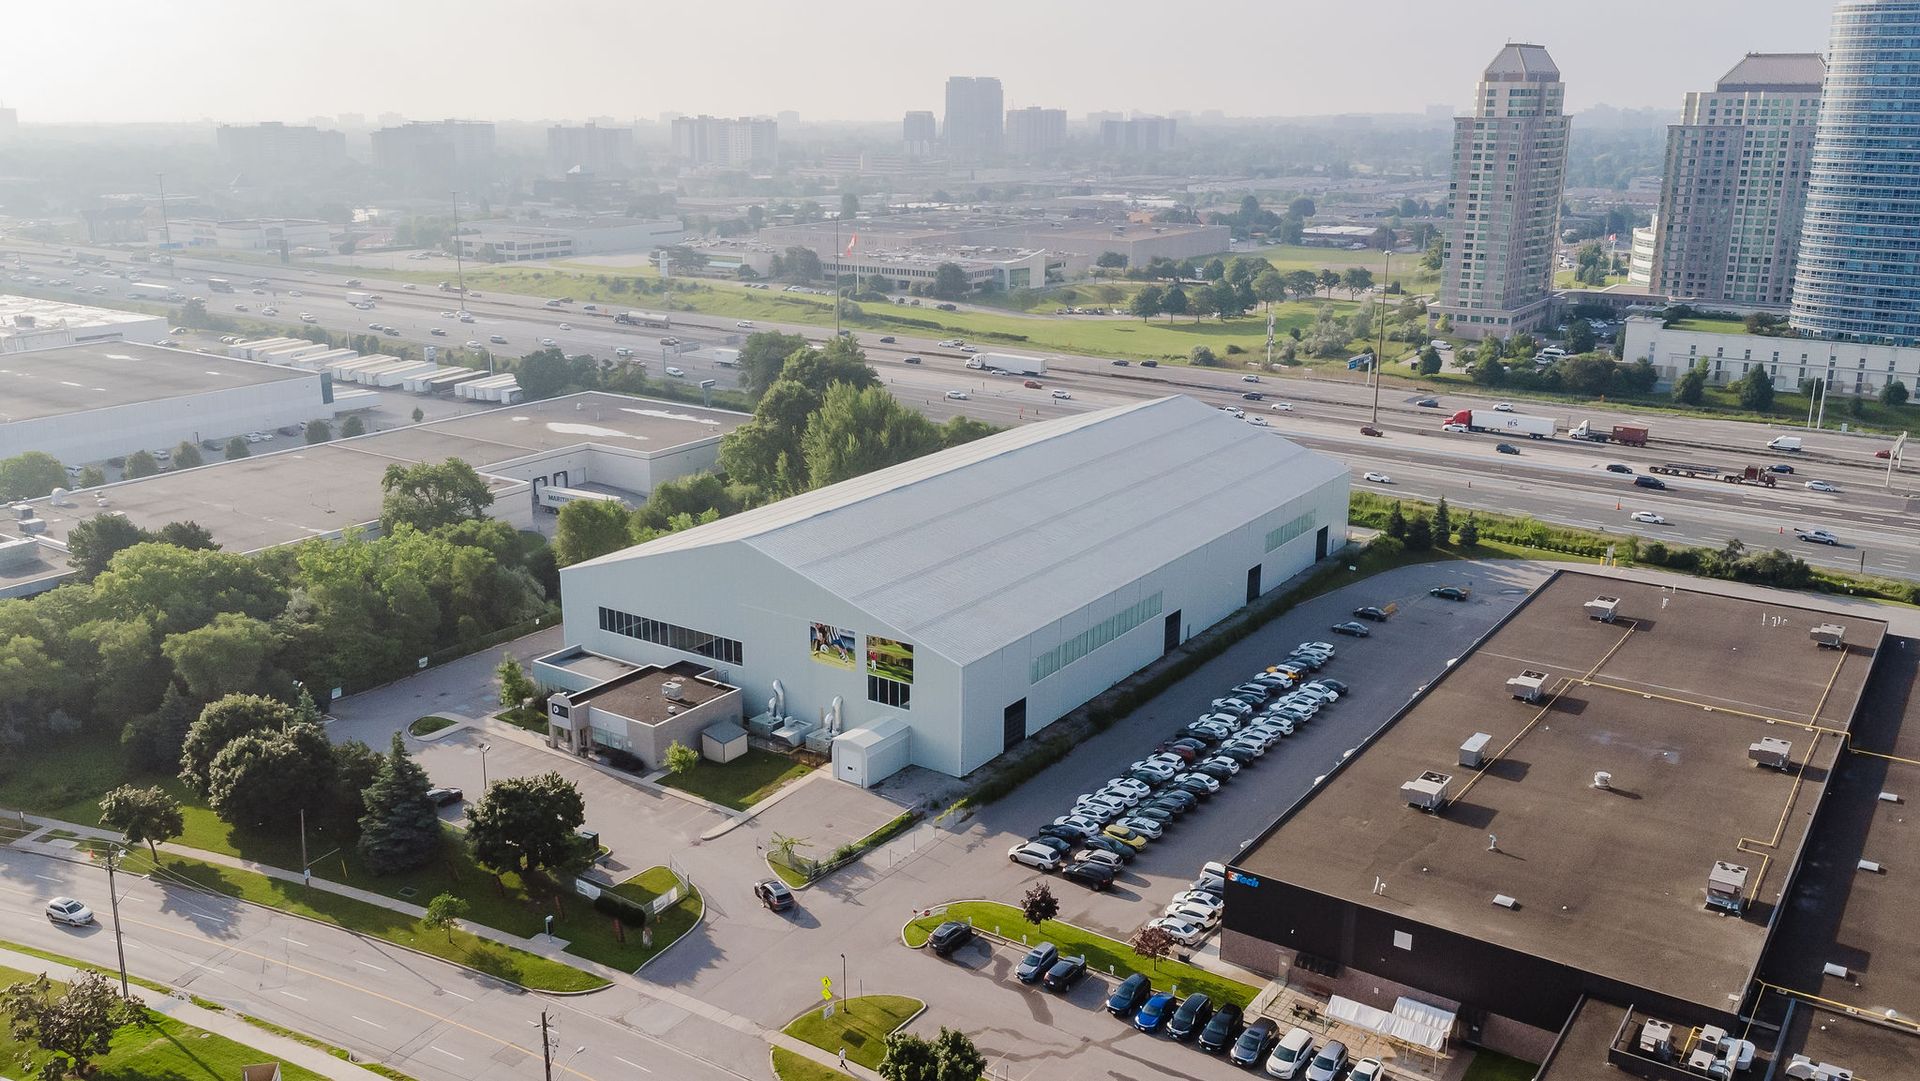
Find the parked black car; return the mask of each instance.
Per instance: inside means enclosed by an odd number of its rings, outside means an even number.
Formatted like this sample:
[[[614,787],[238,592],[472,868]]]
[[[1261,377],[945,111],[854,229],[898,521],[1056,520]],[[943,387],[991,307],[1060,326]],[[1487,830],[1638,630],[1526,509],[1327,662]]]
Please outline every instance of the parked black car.
[[[1099,862],[1086,861],[1071,863],[1062,868],[1059,873],[1061,878],[1077,882],[1091,889],[1098,891],[1110,889],[1118,873],[1111,867]]]
[[[1388,614],[1384,609],[1374,606],[1364,606],[1354,610],[1352,614],[1355,618],[1378,622],[1383,622],[1388,618]]]
[[[433,788],[427,794],[427,798],[437,807],[446,807],[460,804],[463,800],[463,792],[457,788]]]
[[[1429,595],[1441,599],[1453,601],[1466,601],[1469,597],[1468,591],[1454,586],[1442,586],[1429,589]],[[1643,480],[1651,478],[1639,478]]]
[[[789,910],[794,907],[795,901],[794,894],[783,882],[770,879],[755,884],[753,888],[754,895],[771,911],[778,912]]]
[[[1212,1017],[1213,1007],[1206,993],[1195,993],[1184,1000],[1168,1021],[1166,1027],[1168,1034],[1177,1040],[1185,1041],[1196,1036]]]
[[[1197,1042],[1200,1048],[1209,1053],[1219,1053],[1233,1043],[1239,1032],[1242,1014],[1241,1008],[1231,1003],[1221,1005],[1199,1035]]]
[[[928,942],[931,949],[937,956],[948,957],[974,937],[974,930],[968,923],[957,921],[947,921],[938,926],[930,936]]]
[[[1128,1017],[1135,1013],[1139,1007],[1152,992],[1150,980],[1145,974],[1134,974],[1121,983],[1106,1000],[1106,1010],[1117,1017]]]
[[[1091,835],[1088,831],[1072,824],[1055,824],[1051,823],[1040,828],[1037,832],[1040,838],[1056,838],[1076,844],[1082,842]]]
[[[1083,843],[1084,847],[1110,853],[1118,857],[1123,863],[1132,861],[1138,853],[1133,847],[1109,837],[1102,835],[1089,838]]]
[[[1050,967],[1043,978],[1046,989],[1058,992],[1066,992],[1084,976],[1086,971],[1086,960],[1084,956],[1061,958]]]

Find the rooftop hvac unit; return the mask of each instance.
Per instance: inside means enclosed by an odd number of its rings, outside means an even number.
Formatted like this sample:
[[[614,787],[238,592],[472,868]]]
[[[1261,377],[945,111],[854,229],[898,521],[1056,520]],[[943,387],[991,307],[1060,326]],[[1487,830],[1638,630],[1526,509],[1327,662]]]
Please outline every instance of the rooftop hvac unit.
[[[17,523],[20,534],[31,536],[45,534],[47,527],[47,520],[36,517],[29,517],[21,520]]]
[[[1805,1055],[1794,1054],[1785,1072],[1787,1077],[1804,1081],[1853,1081],[1854,1076],[1851,1070],[1825,1062],[1815,1063]]]
[[[1544,685],[1548,677],[1546,673],[1528,670],[1524,670],[1519,676],[1509,679],[1505,685],[1513,698],[1532,704],[1538,703],[1543,695]]]
[[[1707,905],[1737,916],[1743,914],[1746,901],[1745,892],[1749,872],[1747,867],[1717,860],[1709,874],[1707,885]]]
[[[57,487],[52,490],[49,499],[52,506],[73,506],[69,489],[62,487]]]
[[[1845,628],[1839,624],[1826,623],[1811,628],[1809,632],[1809,638],[1815,642],[1819,648],[1838,649],[1843,649]]]
[[[34,517],[34,509],[31,504],[23,502],[12,504],[11,508],[16,520],[24,521]]]
[[[1587,614],[1589,619],[1607,623],[1613,623],[1617,615],[1617,609],[1620,601],[1618,597],[1600,596],[1585,603],[1583,607]]]
[[[1591,785],[1595,789],[1606,791],[1611,789],[1612,776],[1610,772],[1604,771],[1595,771]]]
[[[1761,766],[1777,770],[1788,770],[1791,766],[1792,745],[1790,741],[1776,737],[1766,737],[1749,745],[1747,756],[1753,762]]]
[[[1402,796],[1409,805],[1428,812],[1435,812],[1444,806],[1452,776],[1434,771],[1424,771],[1420,776],[1403,784],[1400,790]]]
[[[1479,769],[1485,764],[1485,750],[1492,737],[1487,733],[1476,733],[1462,744],[1459,751],[1458,763],[1462,768]]]
[[[684,684],[678,680],[669,680],[662,683],[662,691],[663,697],[670,701],[681,701],[684,697]]]
[[[1668,1022],[1650,1018],[1643,1023],[1638,1042],[1638,1049],[1642,1054],[1662,1060],[1670,1059],[1672,1051],[1672,1025]]]

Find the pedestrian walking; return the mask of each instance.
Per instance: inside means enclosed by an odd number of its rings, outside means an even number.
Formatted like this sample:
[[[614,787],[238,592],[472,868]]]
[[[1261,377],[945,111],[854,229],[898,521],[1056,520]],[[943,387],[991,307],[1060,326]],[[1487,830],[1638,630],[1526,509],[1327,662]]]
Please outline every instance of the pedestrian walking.
[[[847,1070],[846,1053],[844,1047],[840,1047],[838,1055],[838,1066],[843,1070]]]

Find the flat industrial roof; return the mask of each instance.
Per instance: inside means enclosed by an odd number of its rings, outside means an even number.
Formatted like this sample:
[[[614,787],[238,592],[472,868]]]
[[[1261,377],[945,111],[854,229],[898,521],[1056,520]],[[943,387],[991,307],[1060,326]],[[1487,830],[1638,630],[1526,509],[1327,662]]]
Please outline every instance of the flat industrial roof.
[[[38,329],[44,329],[51,324],[63,323],[75,330],[105,327],[117,327],[136,324],[162,322],[165,317],[150,314],[69,301],[18,294],[0,293],[0,323],[15,325],[19,315],[31,316]]]
[[[1885,623],[1855,615],[1562,571],[1234,863],[1249,872],[1534,955],[1720,1011],[1744,994],[1784,889],[1886,629]],[[1733,920],[1704,911],[1705,878],[1719,859],[1751,867],[1747,915]],[[1407,806],[1400,787],[1429,769],[1452,775],[1451,802],[1435,815]],[[1748,762],[1748,745],[1768,736],[1790,739],[1798,769],[1779,773]],[[1547,698],[1536,706],[1511,698],[1505,682],[1525,670],[1545,673]],[[1461,744],[1477,733],[1489,733],[1489,763],[1479,771],[1457,765]],[[1807,637],[1810,627],[1828,621],[1847,627],[1845,650],[1821,650]],[[1590,621],[1581,606],[1601,594],[1621,598],[1617,623]],[[1610,789],[1593,787],[1598,771],[1611,773]],[[1516,899],[1514,909],[1494,904],[1496,894]]]
[[[316,380],[313,372],[172,348],[118,341],[0,354],[0,423],[43,418],[153,401],[161,401],[219,390],[299,379]]]
[[[710,675],[692,676],[679,670],[648,666],[622,675],[601,685],[569,695],[569,700],[575,705],[589,704],[635,722],[650,725],[665,723],[682,710],[703,705],[735,692],[736,688],[718,681]],[[669,683],[677,683],[680,689],[678,698],[669,699],[664,690]]]
[[[48,522],[47,536],[62,543],[75,525],[104,511],[120,512],[136,525],[155,530],[170,521],[190,519],[209,529],[227,551],[251,551],[335,533],[378,520],[382,501],[381,478],[387,466],[459,458],[483,473],[526,456],[589,443],[649,455],[717,438],[751,418],[746,414],[602,392],[587,392],[534,403],[516,405],[339,440],[118,483],[73,494],[63,507],[44,499],[33,501],[37,514]],[[52,567],[43,573],[0,577],[0,585],[64,572]],[[520,482],[505,477],[488,478],[495,492]]]

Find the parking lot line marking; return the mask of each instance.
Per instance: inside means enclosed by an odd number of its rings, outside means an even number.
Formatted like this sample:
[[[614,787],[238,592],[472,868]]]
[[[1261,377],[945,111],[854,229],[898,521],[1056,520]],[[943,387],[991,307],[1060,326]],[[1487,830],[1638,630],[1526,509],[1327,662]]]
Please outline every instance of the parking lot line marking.
[[[385,1026],[358,1016],[359,1015],[351,1015],[353,1020],[363,1023],[384,1031]]]
[[[292,945],[304,948],[311,948],[305,943],[285,936],[281,936],[284,941]]]
[[[436,1045],[429,1045],[432,1049],[437,1051],[442,1054],[460,1061],[465,1061],[463,1057],[441,1048]]]
[[[293,993],[285,990],[279,990],[278,993],[284,996],[303,1002],[308,1001],[305,997]]]
[[[441,989],[444,994],[470,1002],[474,1001],[472,998],[450,990]]]
[[[387,969],[363,960],[355,959],[355,963],[362,966],[367,967],[376,971],[386,972]]]
[[[615,1058],[622,1063],[646,1073],[653,1072],[648,1068],[616,1054]]]
[[[201,961],[188,961],[189,967],[201,967],[211,972],[224,974],[224,970],[210,963]]]

